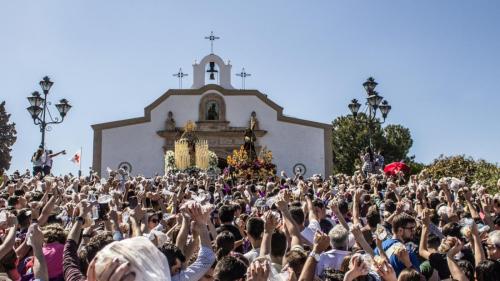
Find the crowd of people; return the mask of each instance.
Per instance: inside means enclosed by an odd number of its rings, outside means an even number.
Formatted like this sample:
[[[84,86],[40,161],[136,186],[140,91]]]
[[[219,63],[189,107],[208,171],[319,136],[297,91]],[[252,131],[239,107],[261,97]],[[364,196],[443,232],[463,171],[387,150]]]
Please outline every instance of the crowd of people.
[[[104,177],[93,174],[86,177],[54,176],[41,170],[32,173],[3,175],[0,186],[0,280],[65,280],[70,281],[169,280],[196,281],[269,280],[388,281],[459,280],[500,281],[500,194],[488,194],[484,187],[478,185],[466,186],[463,181],[453,178],[432,179],[423,172],[419,175],[391,177],[378,173],[357,172],[353,175],[342,174],[326,177],[315,175],[305,178],[297,174],[289,177],[284,173],[268,179],[231,179],[199,173],[191,175],[180,173],[154,177],[130,176],[122,171],[112,171]]]

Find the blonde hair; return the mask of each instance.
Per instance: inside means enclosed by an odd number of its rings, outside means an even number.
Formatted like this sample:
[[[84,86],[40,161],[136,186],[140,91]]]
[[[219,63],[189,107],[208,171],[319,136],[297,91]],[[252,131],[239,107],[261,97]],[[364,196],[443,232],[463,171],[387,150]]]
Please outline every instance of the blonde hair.
[[[96,275],[105,270],[108,263],[105,261],[111,261],[116,258],[123,262],[130,262],[130,270],[136,273],[135,281],[162,280],[171,280],[169,266],[167,259],[146,237],[136,237],[113,242],[114,243],[109,244],[97,253],[96,257],[98,260],[95,265],[95,269]]]

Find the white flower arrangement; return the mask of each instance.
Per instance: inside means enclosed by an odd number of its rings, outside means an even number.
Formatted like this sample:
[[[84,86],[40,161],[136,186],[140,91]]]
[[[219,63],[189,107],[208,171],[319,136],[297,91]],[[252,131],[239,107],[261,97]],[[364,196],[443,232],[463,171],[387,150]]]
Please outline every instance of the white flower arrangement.
[[[171,172],[177,169],[175,163],[175,156],[174,151],[171,150],[167,150],[165,154],[165,174],[168,174],[166,173]]]
[[[215,152],[211,151],[209,151],[209,163],[207,171],[210,176],[214,178],[215,178],[215,176],[220,174],[220,170],[218,167],[218,158]]]

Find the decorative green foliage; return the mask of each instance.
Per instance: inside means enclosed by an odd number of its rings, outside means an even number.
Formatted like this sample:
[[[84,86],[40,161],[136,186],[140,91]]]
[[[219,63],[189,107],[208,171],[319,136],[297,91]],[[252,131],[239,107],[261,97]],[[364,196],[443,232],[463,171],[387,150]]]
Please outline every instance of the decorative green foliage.
[[[433,161],[426,169],[427,173],[432,177],[436,179],[443,177],[451,177],[451,176],[463,179],[469,184],[478,183],[487,187],[490,192],[498,191],[498,187],[496,184],[500,176],[500,167],[496,164],[490,163],[483,160],[475,160],[471,157],[468,157],[464,155],[448,156],[446,157],[442,155]]]
[[[0,171],[7,170],[10,168],[11,156],[11,148],[17,139],[16,135],[17,133],[15,127],[15,123],[8,123],[11,115],[6,113],[5,106],[5,101],[0,103]]]

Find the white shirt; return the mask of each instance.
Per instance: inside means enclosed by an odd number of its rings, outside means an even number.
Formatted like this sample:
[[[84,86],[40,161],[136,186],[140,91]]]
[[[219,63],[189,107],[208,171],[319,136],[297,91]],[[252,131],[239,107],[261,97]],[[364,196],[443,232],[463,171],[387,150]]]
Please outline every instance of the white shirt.
[[[51,157],[47,154],[46,153],[44,164],[45,166],[52,167],[53,161],[52,157]]]
[[[320,255],[320,257],[319,261],[316,266],[316,276],[320,276],[322,275],[324,270],[328,268],[331,268],[336,270],[340,270],[341,265],[344,258],[345,257],[351,254],[351,252],[349,251],[345,251],[336,249],[332,249],[332,250],[325,252]]]
[[[260,248],[254,249],[254,248],[248,252],[244,254],[245,258],[247,258],[250,263],[259,256],[260,252]]]
[[[302,237],[310,243],[313,244],[316,231],[321,231],[321,228],[319,222],[316,220],[310,220],[308,225],[301,233]]]

